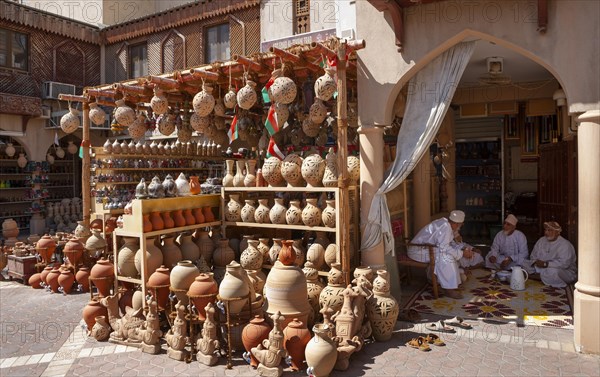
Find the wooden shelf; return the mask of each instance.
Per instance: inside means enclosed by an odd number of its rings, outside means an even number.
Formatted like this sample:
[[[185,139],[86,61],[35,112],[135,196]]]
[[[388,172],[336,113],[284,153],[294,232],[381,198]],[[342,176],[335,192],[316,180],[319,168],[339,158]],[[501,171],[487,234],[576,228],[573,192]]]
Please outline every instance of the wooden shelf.
[[[91,169],[91,171],[168,171],[176,170],[183,171],[200,171],[211,170],[208,168],[163,168],[159,167],[155,168],[102,168],[96,167]]]
[[[283,186],[285,187],[223,187],[224,192],[334,192],[340,189],[336,187],[289,187]],[[355,186],[350,186],[347,188],[351,191],[357,188]]]
[[[229,226],[249,227],[262,228],[271,228],[291,230],[319,231],[327,232],[331,232],[335,233],[337,230],[337,228],[332,228],[321,226],[312,227],[303,225],[274,224],[270,223],[258,223],[236,222],[230,222],[224,221],[223,224]]]
[[[140,237],[145,237],[147,238],[165,234],[174,233],[179,233],[199,228],[215,226],[221,226],[221,220],[212,222],[197,224],[181,227],[170,228],[156,231],[146,232],[141,234],[135,231],[129,231],[123,228],[119,228],[114,230],[114,234],[117,236]]]
[[[139,184],[139,182],[131,181],[127,182],[92,182],[92,185],[135,185]]]

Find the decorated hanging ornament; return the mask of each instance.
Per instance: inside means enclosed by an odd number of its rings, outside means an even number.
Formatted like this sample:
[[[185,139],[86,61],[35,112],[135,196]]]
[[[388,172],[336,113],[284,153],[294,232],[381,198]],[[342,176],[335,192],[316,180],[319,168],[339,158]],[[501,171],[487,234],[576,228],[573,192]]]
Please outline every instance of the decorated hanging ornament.
[[[60,146],[56,147],[56,152],[55,150],[56,156],[60,159],[61,159],[65,157],[65,152],[63,148],[59,145]]]
[[[290,77],[281,76],[276,78],[270,88],[273,98],[277,103],[289,104],[293,102],[296,97],[297,91],[297,87],[295,83]]]
[[[164,114],[169,110],[168,101],[164,94],[163,90],[156,86],[154,89],[154,95],[151,100],[150,104],[152,109],[155,114]]]
[[[133,138],[131,139],[137,140],[141,139],[145,134],[146,130],[146,117],[143,113],[139,113],[136,119],[128,128],[129,135]]]
[[[89,118],[92,123],[99,126],[104,124],[106,120],[106,113],[100,108],[99,107],[97,103],[93,102],[89,104]]]
[[[250,80],[247,80],[246,85],[238,91],[237,95],[236,95],[238,106],[243,109],[248,110],[253,107],[257,100],[257,96],[255,88],[256,87],[256,83]]]
[[[134,110],[130,107],[126,105],[124,100],[121,99],[114,102],[117,106],[114,115],[115,119],[121,126],[126,127],[130,126],[136,119],[136,115]]]
[[[225,94],[224,99],[224,104],[226,108],[233,109],[237,104],[237,95],[233,88],[230,88],[229,92]]]
[[[193,107],[195,112],[200,116],[208,116],[213,110],[215,106],[215,100],[212,94],[213,88],[207,85],[203,85],[203,90],[199,92],[194,96],[193,101]]]
[[[325,74],[321,76],[315,81],[314,88],[315,93],[316,97],[324,101],[328,101],[333,95],[337,89],[337,85],[334,76],[336,71],[332,68],[325,68]]]
[[[60,122],[61,129],[67,134],[72,133],[77,130],[80,125],[79,112],[76,108],[70,108],[68,113],[62,116]]]

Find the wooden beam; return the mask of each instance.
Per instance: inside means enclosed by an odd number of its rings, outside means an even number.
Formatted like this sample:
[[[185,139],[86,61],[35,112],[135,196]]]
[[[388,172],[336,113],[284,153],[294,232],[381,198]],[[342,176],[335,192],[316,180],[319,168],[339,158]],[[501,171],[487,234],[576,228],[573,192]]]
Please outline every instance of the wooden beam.
[[[180,83],[176,80],[164,77],[150,75],[146,77],[146,82],[151,83],[157,85],[163,89],[177,89]]]
[[[105,97],[114,98],[116,94],[117,93],[113,90],[107,90],[99,89],[88,88],[84,89],[83,94],[85,96],[101,97]]]
[[[198,79],[198,78],[203,79],[210,81],[217,81],[220,77],[221,76],[217,73],[208,71],[204,69],[196,68],[192,68],[189,72],[193,78]]]
[[[90,225],[91,205],[91,187],[90,179],[91,171],[90,148],[91,144],[90,137],[90,130],[89,107],[88,101],[83,103],[82,128],[82,139],[81,146],[83,154],[82,159],[82,173],[81,178],[82,182],[82,206],[83,224],[88,230]]]
[[[69,101],[76,102],[88,102],[88,100],[86,97],[82,96],[75,95],[59,94],[59,100]]]
[[[254,61],[244,56],[235,54],[232,58],[233,61],[240,63],[247,68],[248,71],[254,71],[260,73],[267,73],[267,70],[265,66]]]
[[[114,83],[112,87],[116,90],[115,91],[124,93],[129,94],[144,96],[152,96],[152,90],[148,87],[140,86],[136,86],[118,83]]]
[[[299,62],[301,59],[300,57],[294,54],[290,53],[286,51],[273,46],[271,47],[270,47],[269,51],[278,57],[282,58],[282,59],[291,61],[295,63]]]

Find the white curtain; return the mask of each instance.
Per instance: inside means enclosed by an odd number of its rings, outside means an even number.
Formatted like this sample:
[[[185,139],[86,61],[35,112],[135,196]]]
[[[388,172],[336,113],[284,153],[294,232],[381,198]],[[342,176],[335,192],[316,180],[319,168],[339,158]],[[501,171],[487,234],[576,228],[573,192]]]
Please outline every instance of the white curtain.
[[[369,212],[368,220],[362,238],[361,250],[365,250],[373,248],[383,240],[385,253],[394,255],[394,242],[389,212],[385,194],[396,188],[410,173],[422,157],[429,149],[446,113],[459,81],[473,52],[476,41],[460,43],[442,54],[421,70],[409,83],[407,101],[404,116],[397,140],[397,151],[394,163],[386,173],[382,185],[374,196]]]

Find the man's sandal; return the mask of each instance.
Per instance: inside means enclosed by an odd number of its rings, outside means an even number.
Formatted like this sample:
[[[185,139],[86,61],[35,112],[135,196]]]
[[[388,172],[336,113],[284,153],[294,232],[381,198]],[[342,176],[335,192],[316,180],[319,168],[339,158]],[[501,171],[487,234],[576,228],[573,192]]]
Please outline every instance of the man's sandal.
[[[431,350],[426,339],[424,337],[420,336],[412,339],[404,345],[408,347],[414,348],[424,352],[429,351]]]
[[[466,323],[462,317],[458,316],[451,319],[445,321],[445,323],[454,326],[459,327],[463,329],[472,329],[472,327],[470,324]]]
[[[432,333],[429,333],[425,338],[429,344],[432,344],[436,346],[444,346],[446,345],[444,341],[437,335]]]

